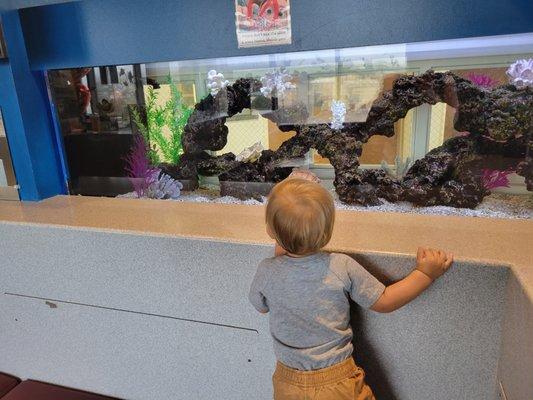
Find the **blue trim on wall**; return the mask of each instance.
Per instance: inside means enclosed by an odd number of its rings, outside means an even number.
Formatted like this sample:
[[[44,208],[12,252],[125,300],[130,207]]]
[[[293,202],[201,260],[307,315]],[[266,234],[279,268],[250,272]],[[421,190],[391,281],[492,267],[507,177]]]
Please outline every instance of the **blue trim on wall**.
[[[469,37],[533,32],[533,0],[395,0],[291,0],[293,39],[292,45],[246,49],[238,49],[235,31],[233,0],[150,0],[91,0],[25,9],[20,11],[32,69],[42,69],[151,62],[337,48]]]
[[[59,119],[58,113],[54,103],[51,100],[51,95],[49,89],[48,79],[46,70],[38,73],[42,76],[41,77],[42,81],[46,84],[47,98],[49,101],[47,102],[48,108],[48,112],[53,128],[53,138],[55,142],[58,153],[59,162],[64,182],[67,182],[69,178],[68,162],[67,162],[65,153],[64,148],[64,142],[60,124]],[[68,188],[65,187],[65,190],[68,191]]]
[[[5,60],[0,63],[0,108],[2,111],[4,125],[12,159],[14,172],[18,183],[20,187],[19,193],[22,198],[29,199],[39,199],[39,196],[31,159],[28,150],[23,121],[18,102],[17,94],[15,88],[10,64]]]
[[[59,161],[59,150],[54,140],[54,129],[49,115],[47,90],[42,73],[30,70],[18,11],[8,11],[2,14],[2,21],[5,38],[8,50],[9,60],[0,63],[0,106],[4,111],[4,116],[6,131],[10,146],[15,174],[20,188],[19,192],[22,200],[38,200],[66,192],[65,181]]]

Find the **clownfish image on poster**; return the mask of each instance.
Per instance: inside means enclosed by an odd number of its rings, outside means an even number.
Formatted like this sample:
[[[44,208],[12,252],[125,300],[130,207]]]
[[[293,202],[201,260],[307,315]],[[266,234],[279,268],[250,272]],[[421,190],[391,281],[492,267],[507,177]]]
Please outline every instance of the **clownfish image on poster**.
[[[291,44],[291,38],[290,7],[289,0],[235,0],[236,12],[236,23],[237,35],[239,47],[252,47],[268,45]]]

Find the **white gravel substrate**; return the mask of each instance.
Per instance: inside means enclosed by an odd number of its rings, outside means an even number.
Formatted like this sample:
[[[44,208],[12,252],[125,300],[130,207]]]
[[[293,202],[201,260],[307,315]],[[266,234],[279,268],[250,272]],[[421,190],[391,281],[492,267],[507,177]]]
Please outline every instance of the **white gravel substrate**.
[[[336,199],[335,202],[337,209],[348,210],[353,210],[367,212],[391,212],[425,214],[434,215],[449,215],[496,218],[521,219],[533,219],[533,195],[515,195],[495,193],[486,197],[483,202],[476,209],[445,207],[447,206],[420,207],[416,207],[407,202],[391,203],[384,200],[382,205],[369,207],[345,204]],[[173,201],[225,204],[263,205],[267,199],[264,198],[260,201],[254,199],[242,200],[229,196],[219,197],[217,190],[200,189],[194,192],[183,192],[181,197]],[[129,193],[118,197],[135,198],[135,193]],[[336,193],[332,193],[336,198]]]

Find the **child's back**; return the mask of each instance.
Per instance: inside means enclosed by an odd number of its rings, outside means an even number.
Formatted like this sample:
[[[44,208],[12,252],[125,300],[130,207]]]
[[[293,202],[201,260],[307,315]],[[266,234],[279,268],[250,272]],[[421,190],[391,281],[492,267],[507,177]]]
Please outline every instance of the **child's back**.
[[[311,255],[299,258],[284,256],[266,259],[260,264],[256,278],[250,292],[250,301],[260,311],[265,312],[270,311],[270,327],[274,342],[274,349],[278,360],[288,367],[300,370],[315,370],[332,366],[351,357],[353,349],[348,296],[362,306],[369,307],[374,304],[384,291],[385,286],[347,255],[339,254],[316,253]]]

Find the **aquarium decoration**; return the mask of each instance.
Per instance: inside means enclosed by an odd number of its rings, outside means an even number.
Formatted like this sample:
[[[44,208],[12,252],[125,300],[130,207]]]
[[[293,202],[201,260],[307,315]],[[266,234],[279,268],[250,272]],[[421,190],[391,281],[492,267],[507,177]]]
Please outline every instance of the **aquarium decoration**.
[[[158,169],[154,174],[154,179],[148,187],[146,191],[146,195],[145,197],[153,199],[171,199],[176,200],[180,195],[183,184],[177,180],[174,179],[170,176]]]
[[[491,192],[482,179],[484,169],[504,171],[513,170],[525,178],[528,190],[533,190],[533,89],[525,84],[528,74],[522,64],[510,68],[521,72],[520,88],[513,84],[491,88],[483,88],[451,72],[435,72],[430,70],[420,75],[403,75],[394,82],[392,90],[383,92],[374,102],[364,122],[347,122],[339,129],[334,129],[327,123],[307,124],[308,113],[305,104],[297,104],[265,111],[262,115],[277,125],[282,132],[295,132],[294,136],[284,142],[276,151],[264,150],[256,161],[237,160],[233,152],[215,156],[211,152],[222,150],[227,142],[228,129],[225,123],[227,118],[265,102],[265,95],[275,98],[293,86],[284,70],[268,74],[261,80],[243,77],[214,96],[209,95],[197,104],[183,131],[182,144],[184,152],[175,168],[167,173],[178,179],[196,179],[198,175],[218,176],[221,182],[260,182],[275,183],[287,177],[291,173],[292,167],[279,167],[284,161],[304,158],[310,149],[314,149],[323,157],[327,157],[335,170],[334,185],[340,200],[348,204],[379,205],[382,199],[392,202],[407,201],[420,206],[445,206],[474,208]],[[359,158],[363,151],[363,146],[373,135],[394,136],[394,123],[403,118],[409,110],[424,104],[433,104],[443,102],[456,109],[454,128],[470,134],[447,139],[444,143],[413,163],[402,176],[393,176],[382,169],[359,169]],[[223,116],[218,108],[223,95],[228,112]]]
[[[192,112],[192,108],[188,107],[183,101],[180,93],[170,76],[166,80],[170,87],[171,97],[163,106],[157,105],[158,94],[153,86],[148,86],[145,109],[146,111],[146,120],[143,119],[138,109],[134,107],[132,109],[132,118],[139,131],[144,138],[146,142],[150,144],[149,157],[152,165],[163,166],[177,164],[183,151],[182,144],[182,135],[186,124]],[[167,137],[165,133],[164,128],[168,129],[170,133]]]
[[[229,81],[224,79],[224,75],[221,73],[219,73],[215,70],[210,70],[207,75],[207,81],[208,79],[207,88],[209,89],[212,96],[216,96],[216,95],[220,90],[225,88],[229,83]]]
[[[343,128],[345,119],[346,111],[346,106],[344,102],[336,100],[332,100],[331,109],[332,116],[331,120],[330,127],[335,130],[339,130]]]
[[[473,83],[480,87],[489,88],[496,87],[499,83],[497,80],[488,75],[484,74],[481,74],[471,73],[466,75],[467,80],[468,79]]]
[[[260,91],[263,96],[269,96],[277,98],[283,95],[286,90],[293,89],[297,87],[292,83],[292,75],[286,72],[286,68],[282,67],[279,70],[265,74],[260,80],[262,85]]]
[[[134,144],[128,155],[125,159],[126,165],[126,171],[133,187],[135,195],[139,198],[170,199],[177,199],[180,195],[180,191],[183,187],[182,183],[172,178],[168,175],[164,173],[158,168],[152,166],[148,157],[149,149],[142,135],[135,135],[134,140]]]
[[[482,178],[484,186],[487,190],[491,190],[502,187],[510,187],[509,175],[515,172],[511,170],[504,170],[504,171],[488,169],[482,169]]]
[[[261,155],[263,150],[265,150],[261,142],[257,142],[251,146],[246,148],[240,153],[235,157],[235,160],[241,162],[253,162],[257,160],[258,160]]]
[[[529,87],[533,87],[533,59],[522,59],[518,60],[510,66],[506,72],[510,80],[510,83],[519,89]]]
[[[142,135],[135,135],[132,147],[129,154],[124,160],[126,165],[125,169],[127,174],[134,189],[135,194],[140,198],[145,196],[148,188],[153,182],[155,173],[159,171],[157,168],[153,167],[147,155],[149,151],[149,148]]]
[[[500,163],[519,164],[505,166],[517,168],[517,172],[525,177],[530,188],[533,175],[531,169],[531,159],[526,157],[526,147],[530,144],[533,98],[531,90],[517,91],[514,86],[502,87],[489,91],[481,89],[467,80],[450,73],[437,73],[429,71],[419,76],[403,76],[396,81],[392,90],[384,93],[373,105],[365,122],[347,124],[338,132],[325,124],[309,125],[303,124],[307,117],[305,107],[292,106],[291,110],[274,110],[263,115],[275,123],[289,111],[296,123],[279,126],[282,131],[296,131],[296,135],[287,141],[276,151],[265,150],[257,161],[252,163],[240,162],[230,153],[219,156],[210,156],[205,150],[217,151],[224,147],[227,137],[225,117],[209,118],[216,113],[214,99],[209,96],[197,105],[185,129],[183,139],[185,153],[177,169],[183,178],[200,173],[238,181],[275,182],[286,177],[290,171],[272,167],[278,160],[303,157],[310,148],[314,148],[323,156],[329,158],[336,171],[335,186],[342,202],[371,205],[380,203],[380,197],[390,201],[407,200],[419,205],[447,205],[459,207],[475,207],[489,193],[482,182],[480,168]],[[408,110],[425,103],[434,104],[440,100],[457,109],[455,129],[471,132],[468,136],[452,138],[414,163],[402,180],[394,179],[381,170],[359,170],[358,156],[362,154],[362,145],[374,134],[394,136],[394,122],[404,117]],[[228,88],[229,117],[251,107],[250,94],[262,86],[256,79],[241,79]],[[504,154],[512,157],[501,160]],[[514,159],[524,159],[518,163]]]

